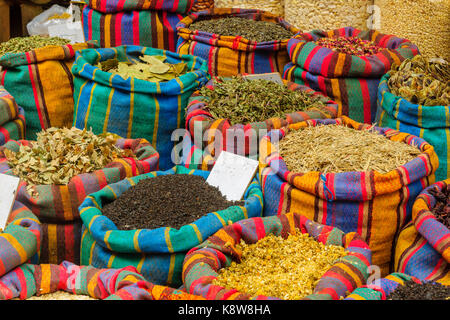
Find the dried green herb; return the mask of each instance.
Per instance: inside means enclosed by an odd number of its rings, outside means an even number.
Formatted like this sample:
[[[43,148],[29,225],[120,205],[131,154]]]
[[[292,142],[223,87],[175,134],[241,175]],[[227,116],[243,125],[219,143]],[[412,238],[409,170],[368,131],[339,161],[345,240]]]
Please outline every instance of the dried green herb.
[[[135,158],[134,153],[129,149],[121,149],[115,145],[117,139],[116,135],[109,133],[96,135],[91,131],[85,129],[81,130],[74,127],[70,129],[66,128],[56,128],[52,127],[42,131],[37,134],[37,140],[30,146],[21,145],[17,153],[7,149],[3,150],[14,175],[19,177],[28,183],[27,190],[31,195],[37,194],[32,187],[39,184],[48,185],[52,184],[61,185],[67,185],[71,178],[79,174],[92,172],[103,168],[117,158],[131,157]]]
[[[275,82],[263,79],[249,80],[236,76],[228,79],[220,77],[214,80],[214,87],[211,89],[205,86],[200,89],[200,95],[208,98],[208,105],[207,109],[215,119],[219,119],[224,118],[229,120],[232,125],[239,123],[244,124],[262,121],[272,118],[284,118],[286,114],[311,108],[324,108],[329,98],[322,96],[313,96],[312,94],[297,90],[289,90],[287,86],[279,84]]]
[[[450,63],[442,59],[432,58],[428,58],[421,55],[418,55],[413,58],[404,60],[400,65],[394,65],[389,72],[390,76],[388,82],[388,86],[392,93],[406,99],[412,103],[428,106],[450,106]]]
[[[240,36],[251,41],[264,42],[290,39],[294,34],[279,24],[267,21],[262,21],[236,17],[227,17],[225,18],[206,20],[200,20],[196,21],[189,26],[189,29],[193,31],[199,31],[226,36]]]
[[[27,52],[39,48],[51,45],[55,45],[59,46],[69,44],[70,40],[57,37],[46,37],[35,35],[36,36],[22,37],[18,37],[12,38],[5,42],[0,43],[0,56],[1,56],[7,53],[18,53]]]
[[[165,63],[166,57],[157,55],[153,56],[145,55],[138,58],[143,62],[137,62],[133,63],[129,62],[121,62],[114,58],[99,62],[97,65],[101,70],[113,73],[119,75],[123,78],[126,79],[130,77],[153,82],[168,81],[180,76],[185,73],[187,69],[187,64],[182,62],[175,64]]]

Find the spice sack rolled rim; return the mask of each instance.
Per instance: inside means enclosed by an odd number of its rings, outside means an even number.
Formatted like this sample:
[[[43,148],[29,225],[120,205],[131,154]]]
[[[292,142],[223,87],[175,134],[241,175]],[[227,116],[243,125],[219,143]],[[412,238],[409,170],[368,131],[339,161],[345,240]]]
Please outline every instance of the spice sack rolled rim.
[[[405,56],[415,55],[419,53],[417,46],[406,39],[400,38],[393,35],[386,35],[374,30],[363,31],[352,27],[347,27],[328,31],[320,30],[314,30],[308,33],[299,33],[290,39],[288,43],[287,50],[292,63],[300,66],[312,74],[319,75],[330,78],[349,77],[355,77],[376,78],[385,74],[390,68],[393,63],[399,64],[403,61]],[[332,49],[321,46],[314,42],[322,38],[336,37],[350,37],[352,36],[371,41],[377,46],[385,48],[376,54],[367,56],[359,56],[343,53],[333,51]]]
[[[88,49],[77,51],[75,55],[75,62],[72,68],[72,73],[75,75],[85,79],[105,86],[124,90],[128,92],[173,96],[195,89],[202,83],[208,81],[207,70],[207,64],[202,58],[191,55],[184,55],[175,53],[167,50],[131,45],[124,45],[113,48],[104,48],[100,50],[94,49]],[[99,62],[114,58],[116,58],[121,62],[137,62],[140,55],[161,55],[166,57],[168,63],[176,63],[183,62],[187,64],[187,72],[176,78],[171,80],[158,82],[142,80],[129,77],[126,79],[119,75],[104,71],[95,65]],[[73,118],[76,119],[76,113]]]
[[[449,185],[450,185],[450,179],[437,182],[424,189],[418,196],[413,204],[412,213],[412,218],[415,228],[442,257],[450,264],[450,229],[440,222],[436,218],[432,211],[431,211],[437,202],[435,197],[430,192],[430,190],[435,189],[441,190]]]
[[[277,23],[294,34],[298,33],[300,30],[280,17],[271,13],[254,9],[220,8],[211,9],[193,13],[181,20],[177,25],[177,32],[179,37],[185,40],[191,40],[210,45],[221,47],[226,47],[235,50],[249,52],[260,50],[274,51],[283,49],[287,47],[289,39],[260,42],[251,41],[239,36],[226,36],[200,31],[199,30],[193,31],[187,28],[193,23],[208,16],[212,19],[218,19],[230,16],[237,17],[253,17],[253,20],[259,20]]]
[[[258,181],[255,177],[246,190],[243,198],[245,202],[244,206],[232,206],[226,209],[209,213],[196,220],[177,229],[168,227],[163,227],[152,229],[118,230],[113,221],[102,214],[101,210],[104,204],[112,202],[128,189],[135,185],[141,180],[152,178],[163,175],[178,174],[189,174],[201,176],[206,180],[209,175],[209,171],[187,169],[181,166],[175,166],[174,168],[164,171],[156,171],[126,179],[107,186],[101,190],[87,196],[79,208],[80,215],[84,225],[95,240],[103,247],[115,252],[128,253],[168,253],[185,252],[202,242],[202,241],[227,224],[243,219],[262,215],[263,199],[261,187]]]
[[[157,0],[159,1],[151,0],[128,0],[124,1],[116,0],[80,0],[83,2],[89,7],[103,13],[114,13],[126,11],[139,10],[153,10],[170,12],[175,13],[186,13],[190,11],[196,1],[194,0]]]
[[[248,243],[255,243],[270,234],[280,236],[285,239],[290,234],[298,230],[303,234],[309,234],[317,241],[325,245],[331,244],[344,247],[347,252],[345,256],[340,258],[325,272],[316,285],[313,293],[302,299],[318,299],[323,300],[338,299],[346,296],[347,291],[351,292],[358,287],[365,284],[368,277],[368,267],[372,264],[370,247],[354,232],[346,234],[337,228],[317,223],[298,213],[291,212],[277,216],[252,218],[239,221],[220,230],[200,245],[190,250],[186,256],[183,265],[183,283],[188,293],[202,296],[207,299],[220,300],[245,300],[250,299],[261,300],[278,298],[259,295],[251,297],[246,293],[240,292],[235,289],[228,289],[211,283],[217,278],[220,269],[230,266],[232,261],[239,261],[241,253],[236,250],[236,245],[242,240]]]
[[[342,118],[310,120],[290,125],[278,130],[273,130],[263,137],[260,144],[259,169],[264,178],[264,169],[268,167],[273,170],[267,174],[276,174],[283,180],[303,191],[329,201],[342,200],[364,201],[373,199],[381,195],[390,193],[432,174],[436,171],[439,161],[433,147],[423,139],[409,134],[400,132],[389,128],[385,128],[359,123],[343,115]],[[305,127],[334,124],[343,125],[358,130],[366,130],[372,128],[380,134],[393,141],[401,141],[409,145],[416,146],[421,152],[417,158],[387,173],[382,174],[376,171],[354,171],[323,174],[317,171],[313,171],[301,173],[289,171],[285,162],[271,141],[274,136],[281,141],[290,130],[298,130]],[[373,185],[382,185],[387,187],[371,190],[363,190],[366,177],[370,177]],[[346,183],[336,183],[340,181],[352,181],[351,186]],[[317,181],[324,182],[317,186]]]

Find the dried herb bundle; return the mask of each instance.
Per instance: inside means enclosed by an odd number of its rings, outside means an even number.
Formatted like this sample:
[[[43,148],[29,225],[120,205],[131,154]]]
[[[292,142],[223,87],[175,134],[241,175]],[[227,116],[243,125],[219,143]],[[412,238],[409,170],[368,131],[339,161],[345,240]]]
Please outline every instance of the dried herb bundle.
[[[294,34],[279,24],[267,21],[261,21],[237,17],[227,17],[225,18],[196,21],[189,26],[189,29],[193,31],[199,31],[206,32],[223,36],[240,36],[251,41],[264,42],[290,39]]]
[[[428,106],[450,106],[450,64],[443,59],[429,58],[417,54],[414,58],[405,60],[399,65],[393,65],[391,70],[389,71],[390,77],[388,81],[388,86],[392,93],[406,99],[412,103]]]
[[[325,245],[317,241],[308,234],[303,234],[298,231],[294,234],[290,234],[286,239],[270,234],[254,244],[246,244],[242,239],[237,248],[242,254],[241,262],[239,263],[233,261],[229,267],[220,269],[218,277],[212,283],[230,289],[235,289],[243,293],[247,293],[253,296],[260,295],[272,296],[287,300],[298,300],[312,293],[317,283],[323,275],[332,265],[335,261],[347,255],[347,251],[343,247],[332,245]]]
[[[31,147],[22,145],[17,153],[6,149],[4,151],[8,164],[12,169],[12,173],[28,183],[27,190],[31,195],[36,194],[32,187],[39,184],[48,185],[52,184],[61,185],[67,185],[72,177],[84,173],[89,173],[104,167],[117,158],[131,157],[135,157],[134,153],[129,149],[121,149],[115,146],[116,136],[110,133],[97,135],[85,129],[81,130],[74,127],[70,129],[66,128],[54,128],[52,127],[42,131],[37,134],[37,140],[33,142]]]
[[[229,120],[232,125],[239,123],[245,124],[249,123],[263,121],[275,117],[282,118],[288,113],[314,108],[323,108],[329,99],[323,96],[313,96],[312,94],[297,90],[295,91],[289,90],[286,86],[265,79],[247,80],[241,77],[233,77],[229,80],[219,77],[214,83],[213,91],[205,86],[200,89],[200,94],[210,99],[207,109],[215,119],[219,119],[224,118]]]
[[[120,75],[122,78],[126,79],[132,77],[143,80],[155,82],[168,81],[180,76],[186,72],[187,67],[186,63],[180,62],[182,63],[172,64],[164,62],[167,58],[164,56],[153,55],[155,56],[145,55],[138,58],[143,62],[130,63],[132,62],[122,62],[115,59],[109,59],[98,63],[97,66],[103,71],[109,72]]]
[[[1,56],[7,53],[18,53],[27,52],[39,48],[51,45],[57,45],[59,46],[69,44],[70,40],[65,39],[57,37],[46,37],[35,35],[36,36],[22,37],[18,37],[12,38],[5,42],[0,43],[0,56]]]
[[[342,53],[354,55],[359,56],[364,56],[373,55],[379,53],[384,48],[377,45],[371,41],[361,39],[357,37],[333,37],[329,38],[322,38],[316,41],[316,44],[333,50]]]
[[[279,152],[290,171],[301,173],[316,171],[323,173],[334,173],[356,171],[369,171],[374,170],[383,174],[393,170],[417,157],[421,152],[418,148],[399,141],[393,141],[378,133],[372,129],[368,130],[358,130],[342,125],[320,125],[289,131],[286,135],[278,144]]]

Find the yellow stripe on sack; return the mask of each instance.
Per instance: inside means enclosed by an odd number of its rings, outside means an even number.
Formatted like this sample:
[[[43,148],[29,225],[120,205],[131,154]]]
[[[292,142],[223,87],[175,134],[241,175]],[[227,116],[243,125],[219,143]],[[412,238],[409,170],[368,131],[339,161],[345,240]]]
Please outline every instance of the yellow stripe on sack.
[[[154,98],[155,106],[154,116],[155,116],[154,124],[152,141],[152,145],[156,147],[157,140],[157,136],[159,123],[159,116],[160,108],[158,100],[156,95],[152,98]],[[159,84],[158,85],[159,87]]]
[[[114,87],[113,89],[112,87],[108,98],[108,102],[107,109],[104,120],[103,132],[107,132],[107,129],[108,123],[111,107],[112,98],[115,91]]]
[[[108,184],[105,188],[109,189],[113,194],[113,195],[115,198],[116,200],[118,198],[116,194],[112,188],[111,188]]]
[[[4,237],[9,243],[18,253],[20,257],[21,262],[25,262],[27,258],[27,254],[25,250],[21,244],[19,243],[15,237],[7,233],[2,233],[2,237]]]
[[[143,253],[142,256],[136,268],[138,272],[141,272],[143,264],[144,264],[145,259],[145,255]]]
[[[85,236],[87,235],[88,230],[86,227],[84,231],[82,234],[81,238],[80,243],[83,244]],[[82,253],[83,249],[82,251],[83,246],[82,245],[80,249],[81,251],[81,256],[83,255]]]
[[[355,282],[357,285],[357,287],[360,287],[362,284],[360,277],[352,270],[346,265],[343,263],[338,263],[334,266],[336,266],[346,271],[351,277]]]
[[[130,92],[130,110],[128,126],[127,133],[127,138],[130,139],[131,137],[133,120],[134,110],[134,78],[132,77],[130,77],[130,87],[131,85]]]
[[[90,80],[86,80],[81,86],[79,92],[78,98],[77,102],[78,101],[75,107],[74,114],[74,115],[73,119],[77,119],[77,116],[79,103],[81,96],[82,93],[85,86],[89,81]],[[84,70],[84,65],[83,68]]]
[[[109,259],[107,264],[107,268],[111,268],[114,260],[115,259],[115,255],[113,254],[112,253]]]
[[[61,201],[63,206],[63,210],[65,221],[69,221],[73,220],[72,207],[70,194],[69,189],[67,185],[64,185],[59,188],[61,196]]]
[[[57,233],[57,225],[55,224],[49,224],[48,227],[48,245],[49,259],[49,263],[53,263],[56,264],[58,263],[57,248],[58,244]]]
[[[201,233],[198,228],[197,225],[193,224],[187,224],[192,227],[198,239],[199,243],[203,242],[203,239]]]
[[[95,297],[95,289],[97,286],[98,282],[97,280],[100,273],[101,272],[96,272],[93,277],[90,279],[88,284],[87,287],[88,292],[91,297]]]
[[[87,127],[87,124],[91,107],[92,101],[94,94],[95,87],[97,86],[97,83],[95,83],[92,88],[91,90],[89,102],[85,117],[84,126]],[[94,72],[95,73],[96,69]]]
[[[333,95],[335,98],[335,100],[338,104],[338,116],[340,116],[342,115],[342,111],[343,109],[340,90],[339,85],[339,80],[337,79],[331,79],[331,83]]]
[[[108,240],[110,236],[112,231],[110,230],[109,230],[105,232],[105,235],[103,240],[108,249],[112,251],[112,249],[108,241]]]
[[[342,76],[344,67],[345,59],[347,55],[343,53],[338,53],[338,58],[337,62],[335,66],[335,77],[337,77]]]
[[[134,233],[133,240],[134,247],[137,252],[142,252],[139,246],[139,240],[138,242],[139,233],[143,230],[141,229],[138,230]]]
[[[93,242],[90,249],[89,262],[90,266],[92,264],[93,254],[94,249],[96,244],[96,241],[93,241]]]
[[[41,264],[41,281],[40,288],[35,288],[41,292],[38,293],[42,294],[45,294],[50,293],[51,277],[51,271],[50,264]]]
[[[102,215],[95,215],[95,217],[94,215],[89,223],[88,228],[90,230],[92,225],[95,220],[101,216]]]
[[[155,14],[156,20],[156,27],[157,39],[158,45],[154,46],[157,48],[161,48],[165,47],[164,44],[164,37],[163,35],[165,34],[164,29],[163,21],[160,20],[160,16],[157,14]]]
[[[107,14],[105,15],[104,24],[104,35],[105,47],[111,47],[111,40],[110,31],[111,19],[112,15],[111,14]]]
[[[181,126],[181,115],[182,111],[181,106],[181,94],[179,94],[177,98],[178,107],[177,114],[177,128],[180,128]],[[181,89],[181,91],[184,91],[184,84],[178,79],[180,78],[175,78],[179,85]]]
[[[132,169],[129,163],[123,159],[115,159],[115,162],[121,163],[123,166],[125,170],[126,176],[129,177],[133,176]]]
[[[247,208],[244,206],[239,207],[242,209],[244,216],[245,219],[248,219],[248,215]]]
[[[171,254],[170,259],[170,264],[169,269],[167,282],[168,284],[172,284],[172,280],[175,266],[175,254]]]
[[[172,253],[174,252],[170,237],[170,229],[172,228],[166,227],[164,232],[165,234],[166,246],[167,244],[168,250],[171,254]]]
[[[224,228],[226,226],[226,222],[224,220],[217,212],[213,212],[214,215],[218,218]]]

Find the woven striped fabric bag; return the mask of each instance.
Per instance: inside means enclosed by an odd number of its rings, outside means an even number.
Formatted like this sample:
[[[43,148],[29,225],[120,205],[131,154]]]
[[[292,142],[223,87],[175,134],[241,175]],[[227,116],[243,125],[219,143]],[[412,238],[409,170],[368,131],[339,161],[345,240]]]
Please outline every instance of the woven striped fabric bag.
[[[436,198],[429,191],[433,189],[441,190],[450,184],[450,179],[438,182],[428,187],[418,195],[414,203],[412,211],[412,220],[401,232],[395,248],[395,271],[409,274],[423,280],[435,281],[446,285],[450,285],[450,230],[444,225],[436,219],[431,210],[436,205]]]
[[[407,281],[411,280],[417,283],[421,283],[421,281],[415,277],[411,276],[407,274],[395,272],[390,274],[384,278],[378,279],[371,283],[360,287],[356,289],[343,300],[387,300],[387,298],[399,285],[403,285]]]
[[[18,201],[15,200],[4,231],[0,231],[0,277],[16,267],[26,262],[35,263],[39,261],[39,253],[42,235],[41,234],[41,224],[37,218],[28,208]],[[1,285],[0,287],[0,293],[2,290]]]
[[[279,24],[294,34],[300,31],[280,17],[270,13],[258,10],[248,9],[243,9],[213,8],[213,9],[192,13],[177,24],[178,43],[177,44],[177,52],[183,54],[190,54],[201,57],[208,62],[208,70],[211,76],[231,76],[244,73],[257,74],[263,73],[278,72],[281,74],[285,65],[290,61],[286,51],[288,39],[265,42],[258,43],[238,36],[224,36],[196,30],[196,31],[189,30],[189,26],[197,20],[206,19],[215,19],[233,16],[238,17],[255,20],[267,21]]]
[[[414,104],[403,98],[395,95],[390,92],[387,82],[390,78],[390,74],[385,74],[382,78],[378,90],[378,107],[381,112],[379,122],[380,126],[389,127],[393,129],[412,134],[423,138],[433,146],[439,158],[439,167],[436,173],[436,180],[439,181],[450,178],[450,106],[425,106]]]
[[[189,251],[183,263],[183,283],[188,293],[202,296],[209,300],[261,300],[278,298],[259,295],[252,297],[246,293],[212,284],[213,279],[217,277],[220,269],[230,266],[232,262],[239,262],[243,251],[235,249],[242,240],[249,244],[255,243],[270,234],[286,238],[290,233],[294,233],[296,229],[303,233],[307,233],[319,242],[328,245],[342,246],[346,249],[347,255],[335,261],[329,270],[325,272],[316,285],[313,293],[303,298],[307,300],[336,300],[346,296],[346,292],[351,292],[358,287],[365,284],[369,274],[368,269],[371,263],[371,251],[368,246],[357,233],[345,233],[337,228],[327,226],[314,222],[299,214],[291,212],[287,214],[269,217],[245,219],[223,228],[210,237],[206,241]]]
[[[209,154],[214,155],[223,150],[242,155],[252,155],[257,156],[259,140],[272,129],[278,129],[289,124],[300,122],[310,119],[318,119],[337,118],[338,105],[327,97],[305,86],[296,84],[285,80],[284,83],[291,91],[303,91],[320,98],[326,105],[322,108],[311,108],[307,110],[286,114],[284,118],[271,118],[260,122],[256,122],[245,124],[237,124],[231,125],[228,119],[215,119],[213,115],[208,111],[208,105],[211,98],[201,96],[199,91],[194,92],[189,101],[186,113],[186,127],[189,131],[193,140],[198,139]],[[212,78],[205,86],[213,91],[215,86]],[[244,143],[242,145],[235,142],[236,137],[241,137]],[[216,140],[217,133],[222,138]]]
[[[73,97],[73,76],[70,70],[75,56],[75,51],[93,46],[93,44],[81,43],[72,45],[58,46],[48,46],[23,53],[7,54],[0,57],[0,65],[2,69],[0,73],[0,83],[15,99],[18,105],[24,109],[26,122],[26,140],[35,140],[37,132],[50,127],[72,127],[74,106]]]
[[[287,80],[306,85],[325,94],[338,103],[339,107],[339,116],[343,115],[348,116],[356,121],[371,124],[375,122],[377,107],[377,90],[381,77],[390,69],[393,64],[400,64],[405,58],[411,58],[419,53],[418,47],[408,40],[389,35],[382,34],[374,30],[364,31],[351,27],[347,27],[328,31],[314,30],[308,33],[299,33],[289,40],[287,49],[291,62],[285,66],[283,76]],[[375,55],[367,56],[358,56],[337,52],[325,47],[319,46],[314,42],[322,38],[341,37],[353,37],[371,41],[384,49]]]
[[[20,140],[25,139],[25,116],[24,109],[18,106],[13,96],[2,86],[0,86],[0,146],[4,144],[10,140]]]
[[[182,55],[158,49],[138,46],[121,46],[116,48],[98,49],[86,49],[76,53],[76,60],[72,68],[75,90],[74,95],[75,103],[74,126],[80,129],[89,128],[96,134],[108,131],[127,138],[145,138],[153,145],[160,155],[160,167],[163,171],[174,167],[171,158],[171,154],[174,144],[171,138],[173,131],[184,126],[185,112],[188,100],[194,91],[209,80],[206,63],[203,59],[190,55]],[[120,61],[137,61],[140,55],[161,55],[166,57],[168,63],[178,63],[183,62],[187,64],[187,73],[169,81],[159,82],[150,82],[131,77],[124,79],[119,75],[102,71],[95,65],[100,61],[116,58]]]
[[[108,218],[102,215],[101,208],[119,197],[123,193],[141,180],[163,175],[176,174],[188,174],[201,176],[206,180],[209,175],[209,171],[191,170],[178,165],[169,171],[157,171],[123,180],[117,183],[111,184],[96,193],[90,194],[80,206],[79,209],[84,228],[82,236],[81,249],[81,264],[91,264],[97,267],[119,267],[123,265],[133,265],[150,281],[159,284],[177,286],[181,285],[181,267],[186,252],[206,239],[227,224],[251,217],[261,216],[263,207],[262,191],[256,177],[247,189],[244,195],[245,204],[241,206],[232,206],[224,210],[209,213],[194,222],[177,229],[168,227],[164,228],[128,230],[118,230],[114,223]]]
[[[287,128],[272,131],[262,139],[260,147],[260,166],[259,171],[264,197],[264,217],[295,211],[300,212],[313,221],[339,228],[345,232],[358,232],[369,245],[373,253],[373,263],[381,268],[383,276],[388,274],[398,234],[403,226],[411,220],[412,205],[417,195],[426,187],[435,182],[434,174],[438,166],[438,159],[433,147],[421,138],[387,128],[375,127],[354,121],[345,116],[337,119],[311,120],[291,125]],[[297,130],[309,126],[342,124],[356,130],[365,130],[371,128],[393,141],[400,141],[418,147],[422,153],[418,157],[388,173],[382,175],[376,171],[333,173],[309,172],[299,173],[289,171],[285,162],[272,143],[272,139],[279,141],[291,130]]]

